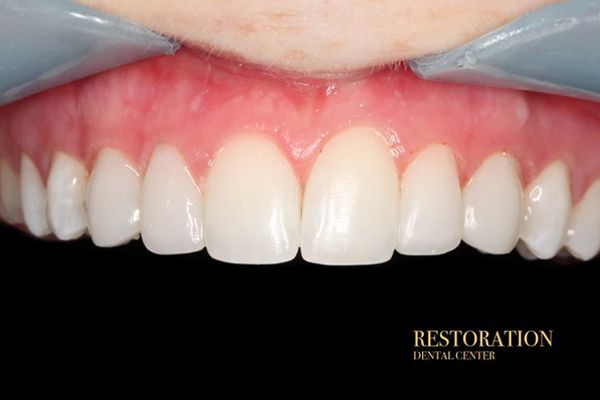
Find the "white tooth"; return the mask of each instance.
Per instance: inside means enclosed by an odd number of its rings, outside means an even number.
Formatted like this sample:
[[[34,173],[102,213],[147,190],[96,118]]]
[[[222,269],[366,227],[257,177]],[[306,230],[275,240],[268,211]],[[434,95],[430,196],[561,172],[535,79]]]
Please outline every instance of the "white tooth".
[[[141,179],[138,172],[131,162],[120,152],[112,149],[104,149],[99,154],[92,173],[88,187],[87,202],[88,220],[90,236],[96,245],[102,247],[118,246],[127,242],[139,235]]]
[[[463,240],[470,245],[482,251],[492,254],[507,254],[515,247],[519,236],[522,217],[522,211],[523,195],[517,165],[513,158],[505,154],[498,153],[491,156],[486,159],[471,178],[463,190],[463,201],[465,212],[465,220]]]
[[[301,189],[293,170],[276,145],[264,138],[257,135],[240,135],[228,142],[215,159],[206,181],[205,204],[205,237],[208,253],[214,258],[226,262],[252,264],[270,264],[288,261],[294,258],[298,251],[301,207]]]
[[[21,169],[20,173],[21,179],[21,196],[23,213],[25,223],[31,233],[39,238],[50,234],[50,229],[48,223],[46,212],[47,206],[47,195],[43,180],[37,168],[33,162],[27,155],[23,154],[21,161]]]
[[[567,232],[566,246],[574,256],[583,260],[588,260],[595,256],[600,250],[600,180],[597,180],[589,187],[583,197],[573,211]]]
[[[567,166],[562,161],[556,161],[549,165],[526,189],[525,212],[521,235],[522,240],[526,243],[530,251],[541,259],[548,259],[553,257],[562,247],[569,217],[571,205],[569,174]]]
[[[159,145],[155,150],[148,166],[142,186],[141,215],[141,232],[143,241],[148,250],[158,254],[181,254],[194,252],[202,250],[204,246],[202,235],[201,193],[184,160],[177,149],[169,145]]]
[[[400,205],[400,235],[397,249],[400,253],[410,255],[433,255],[445,253],[452,250],[458,246],[462,237],[463,225],[463,211],[460,185],[454,157],[450,148],[444,145],[435,144],[429,146],[419,154],[406,169],[402,177]]]
[[[47,186],[48,194],[48,219],[51,228],[56,237],[62,240],[68,240],[75,239],[84,234],[87,228],[87,222],[84,204],[88,178],[88,173],[86,167],[81,163],[72,157],[64,153],[60,152],[55,155],[49,174]]]
[[[357,128],[339,134],[331,139],[317,160],[311,172],[306,185],[303,204],[301,253],[304,259],[310,262],[333,265],[372,264],[381,263],[391,259],[397,242],[398,232],[399,181],[396,167],[388,147],[376,131],[370,128]]]
[[[23,222],[19,185],[19,176],[9,164],[6,160],[0,157],[0,209],[2,213],[1,217],[9,224],[18,224]]]
[[[537,260],[537,258],[529,249],[525,243],[521,240],[519,240],[516,246],[517,251],[521,257],[525,259],[530,261]]]

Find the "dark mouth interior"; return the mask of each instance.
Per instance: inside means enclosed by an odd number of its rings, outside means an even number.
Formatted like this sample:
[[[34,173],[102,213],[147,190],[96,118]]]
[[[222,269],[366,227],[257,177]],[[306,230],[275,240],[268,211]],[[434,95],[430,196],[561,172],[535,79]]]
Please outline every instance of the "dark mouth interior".
[[[592,325],[598,267],[592,263],[574,267],[550,261],[527,262],[516,255],[488,256],[464,246],[449,254],[432,258],[396,256],[382,266],[345,268],[314,266],[300,260],[274,267],[247,267],[216,262],[203,253],[163,258],[149,254],[139,242],[115,249],[97,249],[88,241],[45,243],[1,227],[0,236],[8,262],[3,263],[13,290],[21,294],[11,308],[19,322],[7,330],[30,343],[22,354],[43,354],[48,367],[58,358],[74,361],[79,358],[108,361],[125,356],[147,368],[156,363],[175,363],[171,370],[184,372],[177,360],[200,358],[211,367],[241,370],[256,367],[259,359],[264,371],[291,370],[309,364],[313,373],[336,371],[376,374],[382,379],[397,379],[401,373],[431,374],[436,371],[446,376],[468,373],[473,378],[480,376],[565,376],[565,372],[590,373],[583,363],[590,353],[581,351]],[[414,329],[555,329],[558,340],[552,352],[500,351],[497,363],[417,363],[411,359],[411,336]],[[59,269],[43,264],[45,259],[63,262]],[[125,365],[113,365],[113,371],[126,373]]]

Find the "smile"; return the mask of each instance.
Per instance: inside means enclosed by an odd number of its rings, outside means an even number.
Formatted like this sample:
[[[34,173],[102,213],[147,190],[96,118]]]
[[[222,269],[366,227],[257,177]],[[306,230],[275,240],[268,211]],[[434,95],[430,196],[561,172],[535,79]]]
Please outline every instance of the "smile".
[[[277,264],[293,259],[299,250],[308,262],[333,265],[374,264],[388,261],[395,251],[409,255],[436,255],[451,251],[462,241],[486,253],[503,254],[512,251],[518,242],[538,258],[553,258],[564,246],[572,255],[585,261],[597,255],[600,245],[600,104],[545,94],[423,81],[405,69],[386,69],[352,80],[319,80],[305,84],[232,71],[186,48],[174,56],[156,57],[55,88],[0,108],[0,211],[3,220],[36,236],[72,240],[88,233],[96,245],[110,248],[141,237],[149,251],[160,254],[179,254],[207,250],[213,259],[244,264]]]

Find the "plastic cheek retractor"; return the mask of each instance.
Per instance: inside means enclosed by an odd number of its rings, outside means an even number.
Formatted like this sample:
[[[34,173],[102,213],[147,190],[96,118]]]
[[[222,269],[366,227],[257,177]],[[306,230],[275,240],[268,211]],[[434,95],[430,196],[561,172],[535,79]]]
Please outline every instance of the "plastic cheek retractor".
[[[146,58],[164,54],[173,54],[180,48],[177,43],[140,26],[67,0],[0,0],[0,105],[10,103],[41,91],[116,67]]]
[[[575,0],[550,5],[525,15],[508,24],[465,45],[444,53],[410,61],[409,66],[419,77],[430,80],[520,89],[562,95],[596,101],[600,101],[600,0]]]

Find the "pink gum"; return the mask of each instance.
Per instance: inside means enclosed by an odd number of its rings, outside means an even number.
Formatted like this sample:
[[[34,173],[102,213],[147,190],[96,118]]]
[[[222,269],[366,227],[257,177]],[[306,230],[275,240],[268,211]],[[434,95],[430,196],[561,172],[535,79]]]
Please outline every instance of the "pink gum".
[[[32,158],[45,177],[48,172],[53,152],[63,151],[83,160],[90,168],[98,151],[104,147],[116,148],[126,153],[143,170],[155,146],[160,143],[169,143],[179,148],[198,180],[204,175],[213,157],[231,135],[244,132],[259,132],[271,137],[287,156],[303,183],[323,145],[332,135],[349,127],[360,125],[373,126],[381,131],[400,170],[411,160],[411,156],[430,143],[446,143],[454,150],[463,184],[488,154],[505,150],[520,162],[525,185],[550,162],[560,158],[570,167],[574,200],[578,199],[593,180],[600,177],[600,104],[546,95],[507,90],[427,82],[404,70],[383,70],[361,81],[302,84],[235,74],[216,67],[205,59],[185,49],[175,56],[160,57],[123,67],[42,93],[0,109],[0,153],[17,168],[19,156],[23,151]]]

